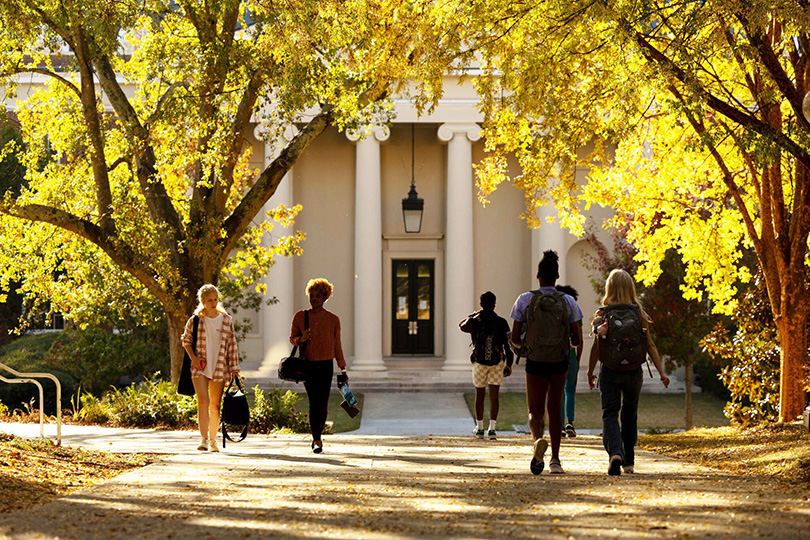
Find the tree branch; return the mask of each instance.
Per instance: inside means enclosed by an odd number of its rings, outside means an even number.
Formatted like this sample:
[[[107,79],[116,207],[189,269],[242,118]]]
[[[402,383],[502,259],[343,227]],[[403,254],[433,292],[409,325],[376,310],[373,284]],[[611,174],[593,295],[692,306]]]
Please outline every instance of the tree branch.
[[[333,121],[333,106],[325,106],[299,133],[271,164],[266,167],[252,187],[232,213],[222,222],[225,235],[221,243],[220,258],[222,262],[235,247],[239,239],[247,229],[251,221],[275,192],[284,175],[288,172],[303,152]]]
[[[65,78],[54,72],[43,68],[18,68],[13,70],[13,73],[35,73],[48,76],[60,82],[66,86],[81,99],[81,92],[77,86]]]
[[[227,202],[227,196],[231,188],[233,180],[233,175],[243,143],[245,133],[251,117],[262,86],[264,82],[264,69],[258,69],[251,77],[241,99],[231,125],[231,144],[227,151],[227,155],[217,192],[216,208],[218,213],[224,212]]]
[[[737,109],[715,96],[690,76],[672,60],[647,41],[643,34],[634,30],[627,20],[622,18],[618,21],[622,27],[640,47],[642,53],[648,61],[658,65],[671,74],[677,80],[682,83],[696,88],[698,95],[704,99],[709,107],[738,124],[772,140],[810,169],[810,154],[801,146],[783,133],[748,113]]]
[[[800,126],[806,131],[810,132],[810,123],[804,117],[802,110],[803,97],[799,93],[782,67],[768,39],[764,38],[762,33],[751,25],[744,14],[737,12],[735,16],[743,26],[749,40],[758,54],[761,62],[779,89],[781,94],[788,100]]]
[[[99,226],[92,222],[60,209],[38,204],[30,204],[20,205],[13,203],[0,202],[0,213],[33,222],[47,223],[65,231],[81,237],[95,245],[111,258],[115,264],[130,274],[141,283],[160,301],[166,306],[171,301],[171,297],[161,288],[153,277],[154,273],[146,266],[139,265],[138,258],[130,248],[116,237],[109,234]]]

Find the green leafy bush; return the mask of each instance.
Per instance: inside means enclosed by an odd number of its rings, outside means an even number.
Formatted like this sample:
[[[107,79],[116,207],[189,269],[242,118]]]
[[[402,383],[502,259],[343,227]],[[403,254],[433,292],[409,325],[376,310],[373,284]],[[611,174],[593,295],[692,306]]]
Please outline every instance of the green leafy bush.
[[[151,427],[174,428],[188,428],[196,426],[196,399],[176,394],[176,388],[171,382],[158,379],[157,374],[141,382],[122,389],[113,389],[99,399],[88,393],[82,394],[80,398],[82,406],[78,413],[78,417],[89,423],[102,423],[111,422],[119,426],[147,428]]]
[[[269,433],[283,429],[298,433],[308,432],[308,423],[306,414],[299,412],[295,407],[296,403],[302,399],[299,395],[289,390],[285,391],[276,387],[264,392],[257,385],[254,389],[254,401],[251,413],[251,431],[255,433]]]
[[[78,401],[78,407],[74,407],[75,415],[78,419],[91,424],[105,424],[110,421],[110,417],[109,406],[100,399],[88,393],[80,393]]]
[[[733,317],[733,327],[729,329],[719,326],[703,340],[702,344],[715,359],[723,364],[720,377],[732,396],[723,411],[733,423],[748,425],[764,422],[778,421],[779,404],[780,347],[764,284],[760,279],[754,286],[743,292],[739,302],[739,308]]]

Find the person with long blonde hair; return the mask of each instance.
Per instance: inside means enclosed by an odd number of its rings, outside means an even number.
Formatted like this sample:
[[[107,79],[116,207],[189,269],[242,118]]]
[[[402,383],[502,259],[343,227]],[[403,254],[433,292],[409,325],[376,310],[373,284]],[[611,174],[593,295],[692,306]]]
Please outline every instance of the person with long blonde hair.
[[[656,346],[649,331],[651,319],[638,300],[634,282],[630,274],[621,269],[615,269],[610,272],[605,285],[605,293],[601,301],[601,307],[596,313],[593,323],[595,337],[589,358],[588,377],[589,387],[593,390],[597,381],[594,371],[598,361],[602,361],[598,380],[601,396],[603,431],[603,444],[609,456],[608,474],[613,476],[634,472],[635,460],[634,449],[637,439],[637,426],[638,408],[643,378],[642,362],[638,365],[630,364],[628,369],[609,368],[605,365],[608,343],[608,321],[604,320],[605,308],[609,306],[629,306],[628,312],[636,312],[647,343],[638,342],[639,348],[645,348],[659,374],[661,383],[667,388],[670,381],[666,375]]]
[[[219,452],[216,439],[220,423],[220,407],[225,384],[240,374],[238,354],[233,319],[229,316],[220,302],[219,290],[213,284],[205,284],[197,292],[198,304],[193,316],[187,321],[181,341],[191,360],[191,374],[198,405],[198,422],[201,439],[197,449],[201,451]],[[192,347],[195,318],[198,326],[196,346]]]

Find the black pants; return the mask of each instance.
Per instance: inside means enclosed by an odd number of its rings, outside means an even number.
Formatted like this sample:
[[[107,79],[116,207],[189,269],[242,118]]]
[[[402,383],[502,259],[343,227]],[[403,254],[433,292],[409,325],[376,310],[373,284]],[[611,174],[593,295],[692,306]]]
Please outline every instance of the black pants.
[[[327,417],[328,404],[333,375],[333,359],[319,361],[310,361],[309,370],[307,380],[304,384],[309,401],[309,419],[313,440],[320,440]]]

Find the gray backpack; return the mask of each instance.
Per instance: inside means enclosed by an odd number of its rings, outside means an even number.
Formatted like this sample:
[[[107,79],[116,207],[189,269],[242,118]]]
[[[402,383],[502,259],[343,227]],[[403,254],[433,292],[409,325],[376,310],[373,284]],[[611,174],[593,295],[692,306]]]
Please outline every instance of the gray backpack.
[[[570,333],[569,312],[564,293],[557,291],[546,293],[535,291],[524,314],[526,333],[520,355],[532,362],[554,363],[567,360],[570,348]]]

